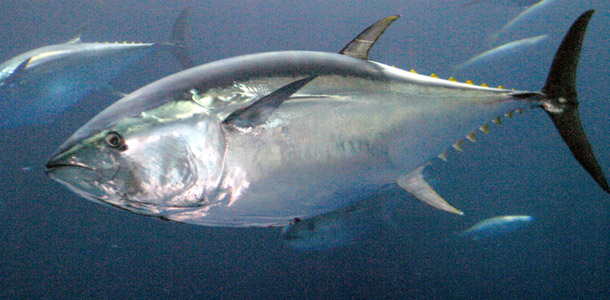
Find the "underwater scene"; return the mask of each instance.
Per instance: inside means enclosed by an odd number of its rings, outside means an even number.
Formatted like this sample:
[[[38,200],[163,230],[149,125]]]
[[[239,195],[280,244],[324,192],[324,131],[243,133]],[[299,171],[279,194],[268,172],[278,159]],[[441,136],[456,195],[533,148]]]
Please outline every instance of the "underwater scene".
[[[7,1],[1,5],[5,16],[0,26],[0,259],[0,299],[607,299],[610,291],[610,191],[605,174],[610,174],[610,91],[610,3],[601,0],[277,1],[31,1]]]

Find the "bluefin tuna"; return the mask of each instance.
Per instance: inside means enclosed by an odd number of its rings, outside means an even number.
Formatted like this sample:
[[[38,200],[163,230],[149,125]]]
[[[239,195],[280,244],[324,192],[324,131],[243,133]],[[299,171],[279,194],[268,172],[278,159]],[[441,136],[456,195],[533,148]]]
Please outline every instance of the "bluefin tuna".
[[[169,43],[87,43],[81,42],[79,37],[67,43],[46,46],[23,53],[12,58],[0,65],[0,128],[10,128],[22,125],[43,124],[52,121],[54,117],[93,91],[101,87],[131,62],[157,48],[165,48],[175,55],[185,68],[192,67],[193,63],[188,55],[184,39],[184,35],[188,10],[184,10],[175,21]]]
[[[575,76],[583,38],[593,11],[587,11],[575,21],[559,47],[545,85],[539,92],[477,86],[418,74],[370,60],[363,50],[350,51],[375,42],[360,36],[339,53],[296,51],[269,52],[235,57],[209,63],[174,74],[145,86],[114,103],[94,117],[62,144],[46,165],[47,175],[85,198],[132,212],[180,222],[210,226],[284,226],[297,219],[303,220],[334,211],[363,200],[389,184],[396,184],[420,200],[436,208],[459,214],[463,213],[449,204],[424,180],[423,172],[429,162],[457,141],[498,116],[517,110],[540,107],[546,111],[576,158],[606,193],[610,190],[579,120]]]

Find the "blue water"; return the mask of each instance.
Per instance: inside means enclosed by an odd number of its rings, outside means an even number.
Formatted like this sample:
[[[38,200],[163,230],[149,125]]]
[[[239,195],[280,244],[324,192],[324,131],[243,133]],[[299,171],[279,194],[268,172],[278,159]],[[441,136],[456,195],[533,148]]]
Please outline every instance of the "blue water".
[[[477,144],[465,144],[463,153],[450,155],[447,163],[433,166],[429,172],[437,191],[467,215],[460,217],[437,211],[408,197],[398,214],[399,226],[380,228],[361,242],[332,250],[299,252],[284,245],[279,238],[280,229],[256,228],[214,228],[185,225],[136,215],[85,201],[45,176],[41,167],[54,150],[77,128],[111,102],[106,96],[93,94],[65,112],[52,124],[1,131],[0,151],[0,298],[7,299],[287,299],[327,299],[331,298],[370,299],[603,299],[610,289],[610,195],[604,194],[572,157],[543,110],[529,111],[492,128],[489,136],[478,135]],[[185,6],[193,6],[187,34],[192,55],[197,64],[246,53],[289,49],[338,51],[363,29],[384,16],[402,14],[371,51],[371,58],[398,67],[449,77],[454,66],[492,47],[485,38],[521,12],[519,5],[481,5],[462,7],[455,0],[435,1],[225,1],[150,1],[95,1],[51,2],[9,0],[1,6],[6,17],[0,25],[0,61],[31,49],[68,40],[86,20],[92,23],[83,40],[105,40],[165,41],[174,16]],[[558,0],[556,6],[538,20],[512,33],[518,38],[549,33],[548,45],[525,55],[467,75],[475,82],[536,90],[542,86],[557,44],[573,20],[586,9],[596,8],[585,42],[578,74],[581,119],[602,167],[610,175],[609,117],[610,47],[610,4],[602,0],[580,1]],[[454,234],[487,217],[512,214],[536,215],[536,222],[524,231],[493,243],[480,244],[455,241]],[[145,59],[139,65],[111,81],[119,89],[140,86],[180,68],[170,55]],[[36,166],[29,172],[18,171],[25,166]]]

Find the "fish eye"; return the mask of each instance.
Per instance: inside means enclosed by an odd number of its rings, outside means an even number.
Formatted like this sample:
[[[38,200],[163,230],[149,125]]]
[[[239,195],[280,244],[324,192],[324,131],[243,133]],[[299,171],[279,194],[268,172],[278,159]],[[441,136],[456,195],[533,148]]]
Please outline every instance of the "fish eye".
[[[106,144],[111,148],[121,150],[121,151],[126,150],[126,146],[125,146],[123,137],[118,133],[113,131],[111,132],[110,132],[106,135],[105,140]]]

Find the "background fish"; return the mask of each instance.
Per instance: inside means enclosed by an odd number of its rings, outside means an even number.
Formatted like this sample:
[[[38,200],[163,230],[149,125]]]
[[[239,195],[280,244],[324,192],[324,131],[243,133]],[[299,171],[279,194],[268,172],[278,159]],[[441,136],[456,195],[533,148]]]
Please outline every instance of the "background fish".
[[[506,216],[499,216],[483,220],[475,224],[457,235],[459,238],[477,241],[482,241],[506,235],[515,232],[524,228],[535,220],[533,217],[524,215],[508,215]]]
[[[491,63],[497,63],[508,57],[517,57],[521,55],[526,51],[534,51],[536,46],[541,43],[543,43],[548,40],[548,35],[541,35],[532,37],[510,42],[486,51],[475,56],[460,64],[456,67],[456,71],[459,72],[466,68],[479,68],[483,65]]]
[[[544,0],[538,2],[534,5],[523,11],[507,23],[499,30],[488,37],[492,43],[501,43],[506,40],[506,39],[516,27],[521,26],[530,22],[533,20],[541,20],[543,15],[556,3],[556,0]]]
[[[10,128],[25,125],[43,124],[52,121],[54,117],[92,92],[104,86],[110,79],[118,74],[125,68],[156,48],[165,48],[176,56],[185,68],[192,66],[192,62],[187,53],[184,38],[185,25],[188,11],[184,10],[175,22],[169,43],[81,43],[80,38],[67,43],[47,46],[32,50],[11,58],[0,65],[0,128]]]

